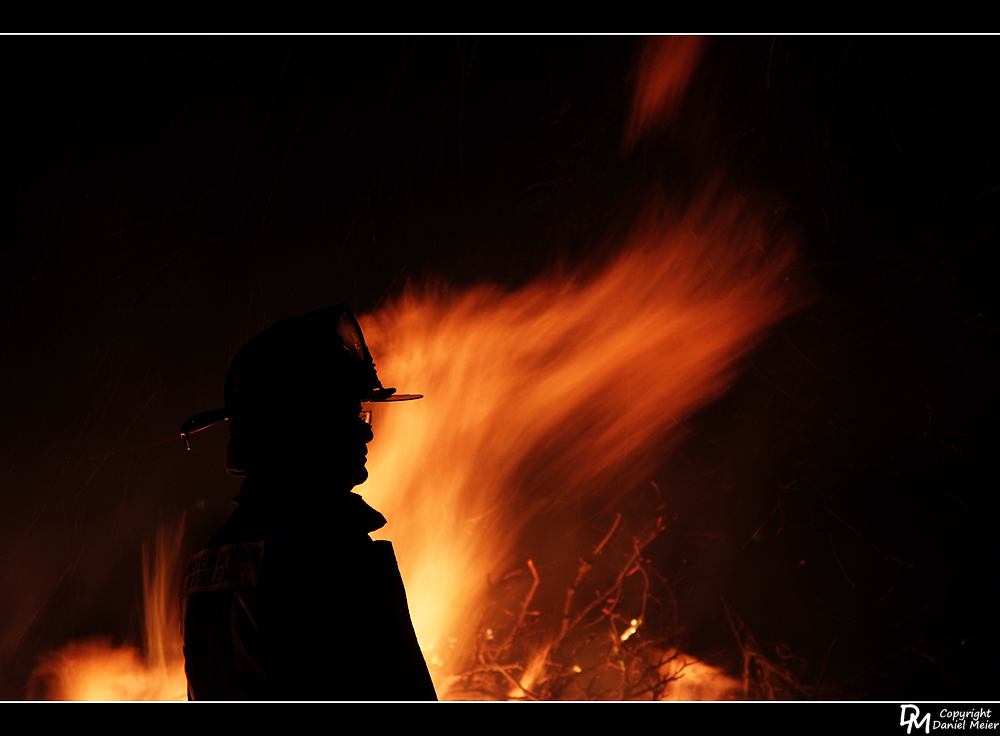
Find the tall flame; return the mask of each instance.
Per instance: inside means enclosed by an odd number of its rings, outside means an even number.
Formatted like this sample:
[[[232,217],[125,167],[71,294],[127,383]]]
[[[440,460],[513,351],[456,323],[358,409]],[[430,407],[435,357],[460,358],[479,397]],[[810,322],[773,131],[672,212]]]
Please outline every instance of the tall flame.
[[[359,491],[391,521],[384,531],[396,544],[414,624],[439,688],[454,665],[440,651],[467,633],[488,577],[516,560],[518,535],[534,516],[596,489],[606,489],[609,505],[625,487],[608,481],[624,468],[636,479],[663,457],[654,451],[689,414],[723,394],[738,372],[738,362],[794,304],[785,273],[792,250],[784,243],[769,243],[735,199],[714,194],[680,216],[654,216],[635,231],[628,248],[594,275],[548,276],[512,293],[487,285],[461,292],[413,291],[362,322],[382,374],[395,384],[426,393],[425,401],[378,411],[369,464],[372,478]]]

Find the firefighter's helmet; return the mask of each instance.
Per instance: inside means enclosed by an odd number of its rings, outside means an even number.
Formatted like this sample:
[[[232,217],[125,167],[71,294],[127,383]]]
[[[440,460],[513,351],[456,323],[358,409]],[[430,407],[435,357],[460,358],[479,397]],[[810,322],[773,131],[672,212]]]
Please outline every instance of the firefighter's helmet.
[[[190,450],[190,435],[223,421],[251,415],[286,416],[305,416],[333,401],[390,402],[423,398],[418,394],[397,394],[395,388],[382,387],[359,324],[345,303],[279,321],[247,342],[234,357],[226,376],[223,408],[194,415],[182,423],[181,436],[186,448]]]

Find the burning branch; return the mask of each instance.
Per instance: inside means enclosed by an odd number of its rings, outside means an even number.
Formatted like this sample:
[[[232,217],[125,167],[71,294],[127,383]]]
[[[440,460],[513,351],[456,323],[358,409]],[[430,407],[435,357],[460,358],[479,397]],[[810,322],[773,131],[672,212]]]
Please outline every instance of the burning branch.
[[[655,581],[672,593],[662,575],[650,576],[651,563],[642,552],[665,529],[662,516],[636,535],[617,535],[622,518],[619,513],[607,533],[586,557],[581,557],[572,583],[567,587],[558,616],[546,617],[542,611],[530,610],[545,588],[534,560],[526,562],[531,581],[516,613],[498,604],[494,610],[509,621],[501,627],[481,628],[474,665],[451,679],[450,697],[497,699],[668,699],[672,697],[721,697],[735,683],[714,669],[683,655],[667,635],[657,636],[643,628],[650,610],[661,603],[650,591]],[[597,559],[614,540],[619,551],[624,541],[629,547],[609,584],[596,589],[594,598],[574,612],[578,592],[587,579],[608,571],[595,568]],[[503,577],[511,582],[522,578],[523,569]],[[491,644],[505,627],[507,631],[500,645]],[[627,582],[634,577],[642,582],[638,587]],[[714,677],[714,691],[705,684]]]
[[[533,583],[527,595],[522,604],[520,613],[505,642],[503,648],[505,650],[509,649],[515,635],[521,629],[531,601],[538,587],[540,580],[534,565],[531,559],[528,559],[527,564],[533,577]]]

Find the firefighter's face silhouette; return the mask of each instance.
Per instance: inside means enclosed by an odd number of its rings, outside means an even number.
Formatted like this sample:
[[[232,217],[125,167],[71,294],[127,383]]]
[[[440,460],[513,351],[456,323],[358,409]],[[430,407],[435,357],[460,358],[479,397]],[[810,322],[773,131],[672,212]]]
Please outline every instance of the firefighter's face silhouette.
[[[339,486],[348,489],[367,481],[367,444],[373,440],[372,428],[362,415],[362,404],[356,400],[343,400],[306,407],[284,408],[284,411],[252,414],[233,420],[229,426],[234,441],[230,448],[237,447],[251,469],[272,466],[276,470],[296,469],[318,472],[334,481]]]
[[[368,479],[367,460],[368,443],[374,439],[371,424],[364,418],[360,403],[358,403],[356,413],[351,406],[350,415],[343,418],[343,429],[340,437],[331,437],[330,453],[331,451],[332,468],[342,469],[342,477],[351,487],[362,484]],[[369,419],[371,412],[367,412]]]

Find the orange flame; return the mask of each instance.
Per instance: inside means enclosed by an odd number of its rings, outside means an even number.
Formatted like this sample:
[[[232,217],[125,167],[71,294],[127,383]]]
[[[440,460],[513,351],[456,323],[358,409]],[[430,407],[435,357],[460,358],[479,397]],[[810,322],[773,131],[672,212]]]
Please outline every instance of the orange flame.
[[[709,701],[734,699],[742,685],[739,681],[723,674],[716,668],[691,658],[679,657],[661,666],[661,676],[670,680],[660,700],[667,701]]]
[[[184,521],[172,535],[161,529],[157,532],[155,552],[151,557],[145,544],[142,550],[145,627],[143,652],[131,645],[113,646],[110,637],[100,637],[71,643],[44,656],[34,671],[28,687],[28,699],[91,701],[187,700],[187,685],[183,661],[183,643],[180,637],[177,598]]]
[[[634,93],[632,113],[625,139],[625,148],[631,148],[642,137],[673,118],[702,53],[704,39],[694,36],[669,36],[652,38],[647,43],[643,52]]]
[[[662,443],[687,416],[722,394],[733,383],[739,360],[795,305],[784,274],[793,250],[786,244],[768,242],[734,197],[709,196],[682,216],[656,216],[637,229],[628,248],[595,275],[548,276],[510,294],[488,285],[457,293],[410,291],[398,302],[361,321],[383,375],[394,384],[427,394],[423,402],[377,411],[369,464],[371,479],[360,491],[391,520],[384,533],[396,544],[414,624],[440,691],[457,664],[455,655],[471,627],[487,578],[518,559],[517,537],[534,515],[597,489],[626,488],[608,481],[624,468],[636,479],[662,458]],[[610,504],[617,492],[606,493]]]

